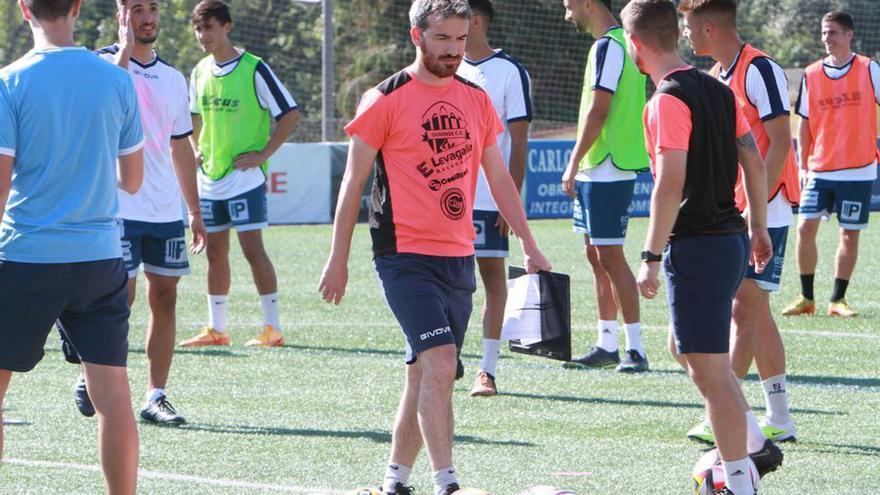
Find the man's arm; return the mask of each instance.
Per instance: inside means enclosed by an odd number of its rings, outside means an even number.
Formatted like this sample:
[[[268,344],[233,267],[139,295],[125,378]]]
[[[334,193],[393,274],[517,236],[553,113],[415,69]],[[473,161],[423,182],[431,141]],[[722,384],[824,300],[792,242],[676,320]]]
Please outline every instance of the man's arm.
[[[135,42],[134,35],[134,31],[130,9],[127,5],[122,5],[117,13],[118,29],[118,44],[119,50],[114,57],[115,64],[124,69],[128,70],[132,50]]]
[[[770,141],[770,145],[764,158],[766,168],[768,188],[772,188],[776,183],[780,177],[791,150],[792,144],[790,124],[790,117],[786,115],[771,119],[763,123]]]
[[[196,160],[196,166],[200,167],[202,164],[203,157],[199,148],[198,142],[202,128],[202,120],[199,114],[192,113],[191,115],[193,131],[189,138],[189,142]]]
[[[14,157],[2,154],[0,154],[0,220],[3,217],[11,188],[11,181],[12,169],[14,161]]]
[[[552,268],[550,264],[538,248],[529,228],[521,200],[513,180],[506,167],[497,144],[493,145],[483,151],[482,164],[491,194],[501,214],[506,220],[514,233],[519,239],[523,251],[525,267],[529,273],[536,273],[540,271],[548,271]]]
[[[655,167],[655,185],[652,193],[648,231],[644,246],[645,250],[655,254],[662,253],[678,217],[686,176],[687,151],[679,150],[665,149],[656,154]],[[659,262],[643,262],[641,266],[638,281],[641,294],[648,299],[653,299],[659,289]]]
[[[809,168],[809,157],[812,150],[813,139],[808,119],[801,117],[799,125],[799,155],[800,157],[799,168],[802,186],[805,181]]]
[[[563,190],[569,197],[574,198],[575,193],[574,188],[575,177],[578,172],[579,164],[598,138],[610,112],[613,94],[604,90],[593,90],[592,101],[587,113],[585,124],[578,138],[566,169],[564,173],[562,182]]]
[[[739,161],[744,177],[743,181],[748,203],[746,214],[749,224],[752,251],[750,264],[753,264],[757,273],[763,272],[773,255],[772,245],[767,230],[767,175],[765,166],[751,132],[748,132],[736,139],[739,153]]]
[[[258,167],[269,159],[288,138],[294,130],[300,118],[298,109],[294,109],[284,115],[276,122],[275,127],[266,146],[259,152],[251,152],[238,155],[234,161],[235,168],[241,170]]]
[[[117,164],[117,187],[131,194],[137,193],[142,185],[143,177],[143,148],[137,149],[137,151],[118,157]]]
[[[339,304],[345,293],[348,279],[347,266],[353,233],[360,209],[362,191],[374,164],[378,151],[367,144],[355,134],[351,139],[346,167],[340,188],[333,228],[333,236],[330,255],[324,269],[318,289],[325,301]]]
[[[526,164],[528,151],[528,135],[530,122],[527,120],[520,120],[509,123],[508,128],[511,138],[511,148],[509,166],[509,172],[520,197],[524,181]],[[505,237],[509,235],[510,230],[506,221],[503,216],[499,216],[496,226],[498,227],[499,234]]]
[[[189,223],[193,238],[191,244],[191,251],[196,254],[204,249],[207,236],[207,232],[201,215],[199,198],[197,186],[197,171],[196,160],[191,146],[186,138],[171,140],[171,156],[180,189],[188,211]]]

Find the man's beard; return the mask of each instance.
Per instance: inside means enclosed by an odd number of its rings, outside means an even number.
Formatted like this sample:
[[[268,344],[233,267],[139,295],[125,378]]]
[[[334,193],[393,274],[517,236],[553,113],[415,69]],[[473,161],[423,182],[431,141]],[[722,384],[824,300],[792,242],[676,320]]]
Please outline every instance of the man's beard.
[[[153,29],[153,34],[150,36],[141,36],[135,35],[135,39],[138,43],[143,44],[152,44],[157,40],[159,32],[159,27],[157,26]]]
[[[443,56],[435,57],[429,54],[429,53],[424,42],[421,43],[421,48],[423,56],[423,63],[426,69],[434,75],[440,78],[446,78],[451,77],[456,74],[458,68],[461,62],[461,57],[447,57]],[[452,66],[448,65],[452,62]]]

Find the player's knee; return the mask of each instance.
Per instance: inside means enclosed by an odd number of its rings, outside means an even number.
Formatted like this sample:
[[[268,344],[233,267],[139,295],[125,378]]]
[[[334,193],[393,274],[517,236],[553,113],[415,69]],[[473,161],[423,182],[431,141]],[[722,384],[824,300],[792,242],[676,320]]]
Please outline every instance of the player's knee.
[[[798,234],[799,238],[808,238],[812,239],[817,235],[818,229],[818,221],[806,220],[799,223],[798,228]]]
[[[860,237],[860,230],[854,230],[842,229],[840,234],[840,238],[843,245],[848,248],[857,247]]]
[[[438,385],[453,384],[457,366],[457,353],[454,345],[444,345],[429,349],[420,353],[418,358],[421,368],[422,380],[422,384],[431,383]]]

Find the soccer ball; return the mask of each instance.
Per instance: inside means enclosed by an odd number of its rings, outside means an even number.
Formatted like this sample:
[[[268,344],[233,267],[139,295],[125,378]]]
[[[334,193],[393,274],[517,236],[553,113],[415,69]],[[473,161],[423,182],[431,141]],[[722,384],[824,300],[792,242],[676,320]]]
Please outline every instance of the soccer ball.
[[[359,488],[345,492],[345,495],[383,495],[379,489],[374,487],[370,487],[368,488]]]
[[[723,489],[726,485],[726,474],[717,448],[704,453],[693,468],[692,473],[694,484],[694,495],[712,495],[718,490]],[[759,475],[753,462],[749,462],[749,469],[754,488],[757,490],[759,481]]]
[[[519,494],[520,495],[577,495],[575,493],[565,489],[561,489],[548,485],[537,485],[529,488]]]
[[[466,487],[462,487],[452,495],[492,495],[491,493],[484,490],[473,488]]]

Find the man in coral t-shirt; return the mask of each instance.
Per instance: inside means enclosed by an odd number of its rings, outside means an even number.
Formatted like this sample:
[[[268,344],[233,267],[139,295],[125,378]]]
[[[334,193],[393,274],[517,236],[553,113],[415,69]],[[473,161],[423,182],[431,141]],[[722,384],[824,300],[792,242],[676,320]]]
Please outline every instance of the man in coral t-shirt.
[[[374,162],[376,166],[369,220],[373,243],[374,263],[384,294],[406,337],[406,383],[394,427],[390,457],[381,492],[391,494],[411,493],[408,475],[423,442],[429,454],[436,495],[448,495],[460,489],[452,459],[453,422],[451,400],[457,357],[472,309],[472,297],[475,287],[472,211],[477,177],[481,163],[495,202],[521,243],[525,266],[531,274],[551,267],[534,242],[515,186],[505,166],[495,138],[503,130],[489,96],[476,85],[455,75],[463,56],[472,13],[466,0],[415,0],[410,11],[411,38],[418,51],[415,62],[365,94],[356,115],[345,131],[351,136],[348,161],[338,203],[331,252],[319,286],[324,300],[338,304],[345,293],[350,244],[360,205],[360,195]]]

